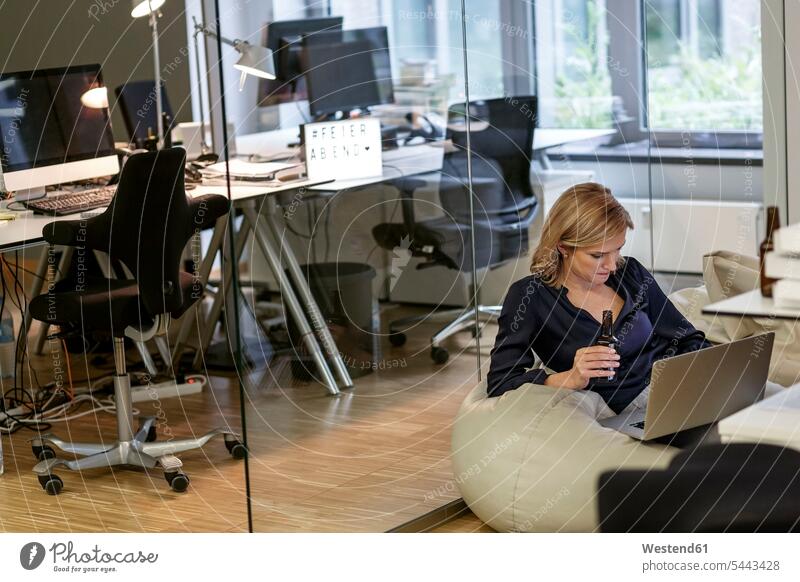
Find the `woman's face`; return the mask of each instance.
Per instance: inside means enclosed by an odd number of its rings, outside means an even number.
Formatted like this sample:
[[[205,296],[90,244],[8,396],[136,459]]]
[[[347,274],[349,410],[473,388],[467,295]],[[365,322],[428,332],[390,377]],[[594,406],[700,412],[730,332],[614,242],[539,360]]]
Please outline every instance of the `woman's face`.
[[[572,248],[559,245],[559,250],[565,257],[565,282],[572,281],[591,286],[604,284],[608,278],[616,269],[626,237],[626,231],[605,240],[603,244],[589,247]]]

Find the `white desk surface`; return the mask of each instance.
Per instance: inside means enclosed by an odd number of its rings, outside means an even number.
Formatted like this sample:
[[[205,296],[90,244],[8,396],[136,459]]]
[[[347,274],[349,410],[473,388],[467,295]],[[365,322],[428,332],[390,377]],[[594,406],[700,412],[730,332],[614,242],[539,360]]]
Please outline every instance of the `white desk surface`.
[[[234,202],[260,197],[298,188],[308,188],[316,185],[329,183],[331,180],[305,180],[288,181],[279,185],[271,181],[267,184],[249,186],[231,185],[231,197]],[[190,190],[187,190],[187,196],[196,197],[207,194],[219,194],[227,197],[227,187],[224,185],[200,185]]]
[[[18,250],[27,247],[39,245],[45,243],[42,232],[45,225],[54,221],[79,219],[80,214],[62,217],[56,217],[40,215],[35,215],[30,212],[20,213],[14,221],[0,221],[0,253]]]
[[[378,183],[389,179],[438,171],[442,166],[444,148],[438,144],[423,144],[415,146],[407,146],[384,152],[384,175],[354,180],[307,180],[288,182],[278,185],[231,186],[233,201],[239,201],[303,187],[319,191],[335,191]],[[43,244],[42,229],[47,223],[57,220],[73,220],[79,218],[79,214],[63,217],[54,217],[21,213],[14,221],[0,221],[0,252],[14,251],[26,247]],[[263,156],[272,156],[286,154],[299,155],[299,148],[287,148],[287,144],[298,141],[299,129],[295,128],[238,136],[236,140],[238,154],[259,154]],[[571,129],[537,129],[534,135],[534,150],[541,150],[569,143],[602,137],[613,134],[615,130]],[[781,314],[774,316],[793,319],[800,316],[800,311],[790,310],[777,310],[762,303],[756,308],[755,304],[749,307],[763,312],[758,315],[767,315],[773,311]],[[227,195],[226,186],[199,186],[186,192],[191,196],[213,193]],[[743,299],[734,298],[714,305],[726,309],[739,309]],[[731,308],[726,304],[735,301]],[[708,305],[704,311],[715,306]],[[731,314],[741,314],[736,310]]]
[[[256,154],[264,156],[299,155],[299,147],[287,148],[288,143],[299,143],[299,128],[293,128],[236,136],[236,150],[238,154]],[[542,150],[571,143],[613,135],[617,131],[612,129],[563,129],[537,128],[534,133],[533,150]]]
[[[703,314],[761,317],[766,317],[780,319],[789,319],[793,320],[800,319],[800,309],[785,308],[775,307],[773,299],[762,297],[759,288],[724,300],[706,305],[702,310]]]
[[[42,233],[44,226],[52,221],[73,220],[80,219],[80,213],[59,217],[40,215],[29,212],[21,212],[14,221],[0,221],[0,253],[12,251],[45,243]],[[263,196],[297,188],[310,186],[325,183],[324,180],[301,180],[276,185],[272,183],[268,185],[248,186],[232,186],[231,193],[234,202]],[[227,197],[227,190],[225,186],[198,186],[186,192],[188,196],[199,196],[205,194],[220,194]]]
[[[618,132],[613,129],[566,129],[544,128],[537,128],[534,132],[534,150],[543,150],[567,144],[614,135]]]
[[[309,187],[310,190],[325,191],[337,191],[364,186],[399,177],[417,175],[441,170],[445,150],[443,141],[434,143],[406,146],[383,152],[383,175],[374,177],[349,180],[337,180],[323,184]],[[255,154],[268,158],[278,156],[300,156],[299,148],[288,148],[287,144],[297,142],[299,138],[299,128],[292,128],[237,136],[236,141],[237,152],[244,155]],[[612,135],[616,131],[609,129],[537,129],[534,134],[534,150],[542,150],[570,143]]]

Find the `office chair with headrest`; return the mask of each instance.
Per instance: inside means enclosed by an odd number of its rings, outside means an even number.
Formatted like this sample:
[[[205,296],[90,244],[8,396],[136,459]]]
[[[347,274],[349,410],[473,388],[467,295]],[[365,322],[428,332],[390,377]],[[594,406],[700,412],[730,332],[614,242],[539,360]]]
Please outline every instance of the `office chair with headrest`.
[[[408,247],[412,256],[424,258],[418,269],[441,266],[471,274],[474,262],[476,270],[495,268],[528,252],[528,230],[536,214],[537,202],[530,181],[531,163],[536,107],[536,97],[517,97],[473,102],[469,106],[472,159],[472,186],[474,198],[474,237],[475,257],[472,256],[473,234],[470,229],[467,133],[465,129],[449,127],[447,135],[455,147],[455,151],[446,155],[439,183],[439,198],[444,216],[418,221],[414,216],[414,191],[426,184],[421,180],[412,178],[396,181],[400,192],[403,223],[381,223],[373,229],[373,236],[381,247],[388,250]],[[436,363],[445,363],[450,355],[440,344],[453,334],[473,327],[477,311],[484,324],[498,317],[502,306],[479,305],[475,308],[442,311],[435,315],[453,319],[431,338],[431,356]],[[402,330],[430,316],[407,317],[389,323],[389,338],[392,345],[399,346],[405,343],[406,337]],[[472,297],[476,282],[472,280],[470,292]]]
[[[182,464],[175,454],[199,448],[216,435],[223,435],[229,451],[234,457],[243,458],[245,450],[236,434],[226,429],[217,429],[195,438],[155,442],[155,417],[143,418],[134,432],[130,379],[126,369],[125,336],[140,342],[165,334],[171,318],[178,318],[203,296],[203,288],[193,275],[180,270],[182,251],[196,230],[213,223],[229,211],[229,201],[221,195],[205,195],[189,200],[184,189],[185,152],[181,147],[132,155],[123,168],[115,196],[105,212],[93,218],[49,223],[42,231],[47,243],[107,253],[112,260],[122,262],[133,275],[133,279],[111,279],[87,276],[79,269],[55,284],[51,291],[33,298],[29,306],[28,317],[61,327],[61,333],[103,331],[112,334],[115,363],[114,388],[118,436],[116,442],[80,443],[64,441],[51,434],[44,434],[33,440],[33,451],[40,461],[34,468],[42,486],[49,494],[59,494],[64,483],[52,470],[62,467],[75,471],[92,468],[128,465],[150,468],[161,466],[173,491],[184,491],[188,485],[188,477],[180,471]],[[58,459],[50,445],[67,452],[84,456],[76,460]]]
[[[155,81],[151,80],[144,81],[131,81],[115,88],[115,92],[130,141],[135,144],[137,148],[144,148],[148,139],[148,133],[156,134],[158,125],[155,86]],[[171,130],[171,126],[174,121],[173,112],[163,83],[161,88],[162,106],[162,112],[166,120],[164,124],[164,133],[166,137]]]

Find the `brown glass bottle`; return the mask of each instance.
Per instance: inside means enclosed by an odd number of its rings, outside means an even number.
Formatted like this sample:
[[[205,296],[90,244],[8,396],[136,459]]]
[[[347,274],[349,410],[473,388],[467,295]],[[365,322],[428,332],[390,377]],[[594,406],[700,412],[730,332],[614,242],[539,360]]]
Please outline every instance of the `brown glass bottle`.
[[[594,345],[610,347],[616,350],[618,344],[618,340],[613,334],[613,312],[610,310],[603,310],[602,321],[600,332]],[[615,368],[608,368],[610,373],[609,377],[599,377],[594,379],[596,384],[608,384],[616,382]]]
[[[766,276],[765,271],[765,258],[767,253],[774,250],[774,233],[780,227],[779,210],[777,206],[769,206],[767,209],[767,229],[766,236],[760,247],[760,284],[761,292],[764,297],[772,297],[772,288],[776,280]]]

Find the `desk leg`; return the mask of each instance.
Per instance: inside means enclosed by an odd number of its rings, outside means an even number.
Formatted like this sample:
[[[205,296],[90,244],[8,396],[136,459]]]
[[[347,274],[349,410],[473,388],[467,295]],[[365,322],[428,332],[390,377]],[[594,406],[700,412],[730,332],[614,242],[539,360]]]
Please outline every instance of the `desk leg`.
[[[227,227],[228,217],[221,217],[216,224],[206,254],[201,263],[198,273],[199,281],[205,291],[215,259],[222,247],[223,239]],[[193,323],[198,322],[200,330],[200,335],[204,333],[205,328],[209,325],[209,321],[203,322],[200,317],[201,313],[202,299],[195,304],[190,313],[186,313],[182,319],[172,354],[173,365],[177,365],[178,360],[182,352]]]
[[[293,282],[298,290],[316,332],[328,358],[332,363],[342,385],[347,388],[353,387],[353,382],[322,314],[315,300],[293,252],[281,239],[278,235],[279,229],[274,217],[274,200],[267,200],[268,207],[264,217],[269,228],[279,242],[281,255],[290,273]],[[259,233],[261,229],[257,226],[255,212],[251,209],[254,232]]]
[[[250,225],[247,220],[243,220],[241,227],[236,235],[234,244],[233,255],[229,260],[223,261],[223,269],[222,280],[205,323],[201,328],[199,346],[193,362],[193,368],[199,369],[201,364],[203,355],[209,347],[213,334],[222,311],[223,306],[231,285],[232,273],[232,268],[238,268],[239,261],[245,247],[250,229]],[[222,254],[225,254],[224,245]]]
[[[255,238],[279,283],[281,294],[289,309],[308,352],[313,358],[324,383],[332,395],[339,395],[339,389],[317,341],[316,337],[307,319],[290,281],[283,269],[279,255],[276,251],[273,244],[258,225],[258,215],[252,206],[243,207],[245,218],[253,229]]]

